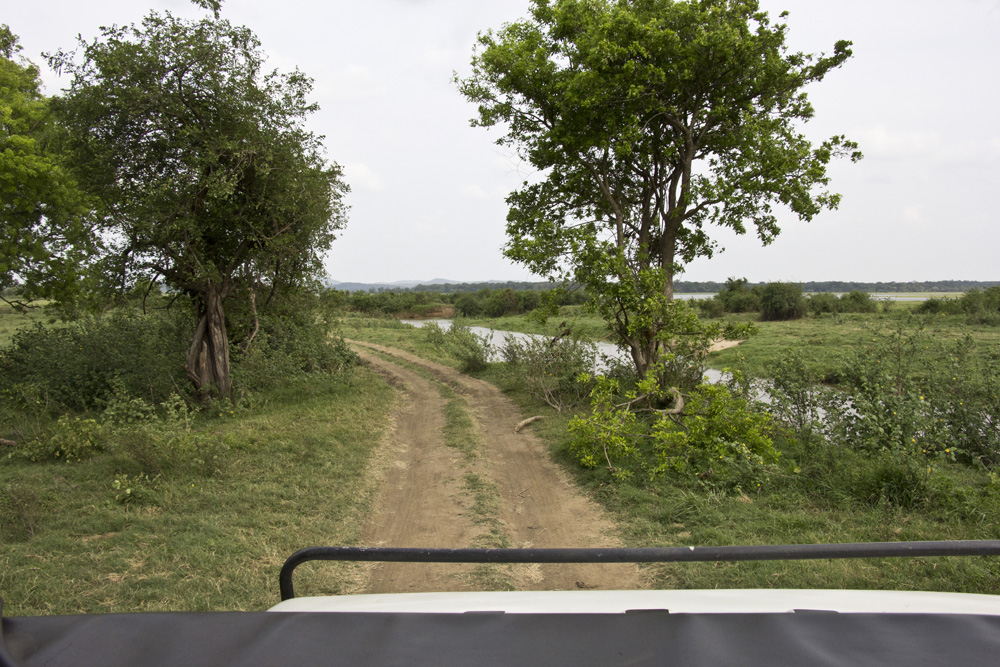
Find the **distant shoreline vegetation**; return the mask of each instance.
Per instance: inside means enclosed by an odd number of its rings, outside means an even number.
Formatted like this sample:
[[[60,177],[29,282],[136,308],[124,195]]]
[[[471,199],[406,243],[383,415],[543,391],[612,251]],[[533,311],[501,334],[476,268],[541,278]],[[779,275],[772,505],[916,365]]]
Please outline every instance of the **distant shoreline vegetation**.
[[[847,293],[853,290],[875,293],[948,293],[965,292],[972,289],[983,289],[1000,285],[1000,281],[941,280],[937,281],[879,282],[817,281],[799,283],[804,293]],[[510,289],[514,290],[543,291],[551,289],[557,285],[549,281],[536,282],[497,281],[469,283],[437,282],[433,284],[412,284],[329,282],[328,287],[344,291],[367,291],[371,292],[388,291],[409,291],[447,293],[476,292],[484,289],[497,290]],[[676,281],[675,294],[705,294],[721,292],[725,287],[725,282],[700,282]],[[763,285],[767,282],[746,284],[751,288],[756,285]]]

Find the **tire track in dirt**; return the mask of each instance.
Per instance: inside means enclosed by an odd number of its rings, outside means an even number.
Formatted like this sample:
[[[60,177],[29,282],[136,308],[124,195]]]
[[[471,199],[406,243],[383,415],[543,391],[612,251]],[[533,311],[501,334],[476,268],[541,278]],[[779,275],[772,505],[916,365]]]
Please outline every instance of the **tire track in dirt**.
[[[406,547],[478,547],[484,528],[476,524],[470,495],[463,491],[463,475],[476,474],[495,486],[500,501],[497,516],[512,547],[602,547],[621,546],[613,536],[614,527],[595,503],[584,497],[550,458],[543,444],[529,432],[514,433],[514,426],[523,418],[517,406],[492,385],[403,351],[371,343],[351,342],[366,363],[399,386],[403,394],[393,430],[384,444],[389,460],[375,512],[364,533],[364,544]],[[563,590],[579,588],[633,589],[642,587],[638,570],[633,564],[549,564],[509,566],[510,583],[516,590]],[[468,575],[470,566],[443,565],[381,564],[373,570],[367,592],[396,592],[470,590],[484,587]],[[423,374],[451,388],[465,400],[479,436],[479,454],[472,460],[445,444],[441,430],[444,425],[443,409],[446,403],[437,385]]]

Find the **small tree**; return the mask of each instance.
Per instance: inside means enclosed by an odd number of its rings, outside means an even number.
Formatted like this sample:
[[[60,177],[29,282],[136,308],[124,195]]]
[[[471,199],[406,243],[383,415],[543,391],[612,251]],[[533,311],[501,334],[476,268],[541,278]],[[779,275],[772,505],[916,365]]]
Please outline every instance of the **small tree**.
[[[806,303],[800,285],[792,283],[771,282],[763,286],[760,295],[760,301],[761,319],[765,321],[774,321],[798,319],[804,315],[806,308]]]
[[[461,92],[479,107],[474,125],[505,128],[498,143],[514,147],[542,176],[509,195],[507,255],[540,275],[555,275],[583,285],[643,377],[685,332],[672,330],[673,280],[684,264],[715,251],[706,227],[712,223],[744,234],[751,226],[765,245],[779,233],[774,206],[786,206],[805,221],[838,204],[839,196],[822,189],[828,184],[826,165],[835,157],[861,158],[855,144],[838,135],[815,147],[797,128],[814,113],[803,89],[843,63],[851,54],[849,41],[838,41],[831,56],[787,52],[784,24],[773,24],[754,0],[533,0],[529,18],[480,36],[471,76],[459,82]]]
[[[341,198],[346,191],[339,166],[325,164],[319,138],[304,129],[304,118],[318,107],[306,101],[312,82],[298,70],[290,74],[264,73],[260,43],[249,30],[218,19],[218,2],[199,2],[216,16],[192,22],[153,12],[138,26],[104,28],[100,38],[90,43],[81,41],[82,61],[63,51],[50,58],[52,65],[73,75],[72,86],[58,106],[71,133],[70,147],[80,178],[101,200],[111,246],[103,264],[104,275],[124,288],[143,280],[159,280],[190,298],[195,307],[196,327],[186,359],[186,373],[201,395],[231,395],[228,337],[223,303],[239,290],[271,297],[316,275],[321,268],[320,255],[346,220]]]

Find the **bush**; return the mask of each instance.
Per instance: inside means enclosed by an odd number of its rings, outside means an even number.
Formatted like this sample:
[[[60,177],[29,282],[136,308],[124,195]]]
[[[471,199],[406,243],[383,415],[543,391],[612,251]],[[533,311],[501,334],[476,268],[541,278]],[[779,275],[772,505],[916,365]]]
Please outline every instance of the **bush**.
[[[455,324],[454,323],[444,335],[444,348],[460,362],[461,371],[468,373],[478,372],[487,369],[493,350],[488,335],[478,336],[467,327]]]
[[[35,462],[51,462],[60,461],[68,463],[87,460],[106,449],[106,433],[104,427],[95,420],[63,415],[48,432],[37,438],[20,443],[15,452],[26,459]]]
[[[591,373],[595,368],[598,356],[596,346],[592,343],[568,339],[547,340],[540,337],[525,337],[521,339],[509,337],[501,351],[501,356],[506,363],[505,371],[508,378],[518,386],[524,388],[533,398],[543,401],[558,411],[585,403],[590,389],[589,383],[577,381],[582,374]]]
[[[801,318],[805,312],[806,306],[801,287],[797,284],[774,282],[762,286],[760,293],[760,309],[762,321],[781,321]]]
[[[141,396],[154,403],[161,401],[174,392],[179,384],[188,384],[183,375],[183,361],[190,334],[190,322],[187,318],[168,313],[145,315],[130,309],[118,309],[103,317],[89,317],[62,328],[45,328],[41,325],[16,333],[10,346],[0,351],[0,394],[21,408],[56,412],[98,410],[105,406],[119,383],[132,395]]]
[[[923,469],[926,465],[916,457],[896,452],[882,452],[867,461],[863,461],[852,469],[848,482],[850,494],[859,501],[872,506],[886,504],[906,509],[911,509],[920,505],[924,502],[928,494],[927,476]]]
[[[721,318],[725,312],[725,307],[722,301],[717,296],[709,299],[698,299],[696,303],[701,315],[708,318]]]
[[[955,314],[961,311],[957,300],[930,298],[915,306],[914,312],[920,314],[929,314],[933,315],[942,314]]]
[[[751,290],[748,286],[748,281],[744,278],[740,279],[728,278],[724,288],[713,299],[717,299],[721,302],[725,312],[735,313],[758,312],[761,308],[760,294],[757,288]]]
[[[828,313],[833,314],[841,312],[842,305],[841,301],[836,295],[829,293],[817,293],[809,296],[806,301],[808,310],[811,314],[818,315]]]
[[[909,329],[902,323],[888,334],[876,332],[856,346],[854,352],[845,359],[840,374],[850,393],[830,395],[834,401],[828,412],[844,444],[873,453],[888,450],[991,466],[1000,464],[1000,353],[980,355],[971,336],[939,346],[936,355],[929,357],[919,351],[930,347],[922,331]]]
[[[248,346],[242,349],[238,346],[232,349],[232,373],[235,385],[242,391],[256,391],[284,381],[299,379],[314,373],[337,373],[345,371],[357,363],[357,358],[340,336],[333,336],[332,321],[325,319],[317,311],[305,309],[297,313],[292,313],[281,316],[272,315],[259,317],[259,330]]]
[[[673,395],[676,410],[677,394],[659,384],[656,379],[658,372],[655,368],[632,390],[622,392],[618,381],[602,377],[595,378],[591,398],[592,410],[590,415],[575,417],[568,426],[574,437],[570,450],[583,466],[593,468],[606,464],[610,473],[617,479],[626,479],[638,472],[649,475],[667,474],[714,488],[726,490],[748,490],[758,488],[766,479],[769,466],[778,460],[771,435],[772,425],[769,415],[757,410],[751,402],[723,385],[699,385],[689,393],[682,411],[678,415],[659,409]]]
[[[872,299],[868,293],[858,290],[853,290],[848,293],[840,296],[840,312],[853,313],[873,313],[877,312],[879,304],[876,300]]]
[[[819,384],[819,378],[808,370],[800,353],[791,349],[780,352],[767,366],[772,379],[769,390],[770,398],[770,410],[777,418],[791,426],[801,434],[824,431],[824,402],[823,391]]]

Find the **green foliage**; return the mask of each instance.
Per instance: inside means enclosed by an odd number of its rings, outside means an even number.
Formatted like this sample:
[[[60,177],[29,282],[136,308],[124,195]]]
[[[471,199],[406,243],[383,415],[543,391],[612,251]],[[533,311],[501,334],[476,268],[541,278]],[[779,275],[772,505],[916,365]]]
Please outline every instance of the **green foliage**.
[[[573,418],[568,427],[574,438],[570,451],[583,466],[592,468],[605,464],[613,476],[620,480],[628,479],[638,472],[648,475],[666,474],[717,489],[757,489],[767,478],[769,467],[778,460],[771,435],[771,419],[744,397],[723,385],[699,385],[688,394],[682,411],[676,414],[660,406],[672,398],[676,406],[678,394],[664,389],[657,381],[655,372],[651,372],[633,389],[622,391],[619,381],[600,376],[593,378],[594,388],[591,394],[592,413]]]
[[[928,408],[918,382],[917,369],[918,350],[928,342],[920,330],[913,331],[901,324],[887,335],[873,335],[870,341],[862,341],[846,359],[841,375],[850,393],[841,396],[841,403],[834,411],[841,438],[852,447],[875,453],[883,450],[902,451],[913,451],[918,445],[922,448],[933,447],[933,443],[926,443]]]
[[[122,473],[115,476],[111,484],[114,500],[121,505],[134,506],[155,504],[158,499],[158,488],[159,476],[151,477],[143,472],[136,475],[130,475]]]
[[[802,89],[841,65],[851,54],[848,42],[837,42],[830,57],[788,52],[785,45],[786,25],[775,24],[753,3],[718,0],[697,3],[654,0],[627,3],[602,0],[534,0],[527,18],[480,36],[471,76],[459,82],[461,93],[478,106],[477,125],[504,128],[498,143],[512,147],[546,179],[526,185],[509,196],[506,255],[537,273],[583,286],[622,345],[628,347],[640,376],[657,363],[667,341],[684,334],[663,324],[673,316],[664,311],[673,294],[673,276],[686,264],[716,250],[705,227],[714,223],[743,235],[751,225],[765,244],[778,234],[774,207],[784,205],[804,220],[838,204],[839,196],[822,190],[828,183],[826,165],[835,157],[861,158],[854,143],[836,136],[814,147],[798,127],[814,113]]]
[[[59,127],[54,123],[50,111],[50,101],[42,95],[38,67],[17,55],[20,50],[17,38],[6,25],[0,24],[0,291],[18,285],[20,299],[29,300],[37,297],[72,298],[79,288],[78,277],[81,266],[87,259],[94,245],[86,199],[65,166],[58,140]]]
[[[864,503],[874,506],[885,503],[902,508],[911,509],[924,503],[928,499],[929,489],[927,482],[926,463],[920,457],[900,452],[883,451],[874,455],[862,465],[857,466],[849,479],[848,489],[855,498]]]
[[[825,403],[823,391],[819,384],[820,379],[808,369],[800,353],[793,350],[786,350],[780,354],[769,365],[770,385],[767,390],[770,398],[770,410],[779,420],[790,425],[803,436],[813,432],[825,430],[824,409]]]
[[[983,290],[976,288],[968,290],[958,299],[927,299],[916,308],[916,312],[922,314],[965,314],[968,324],[975,324],[996,325],[1000,324],[1000,286],[993,286]]]
[[[99,198],[109,243],[100,268],[106,282],[119,288],[158,281],[190,298],[195,320],[186,357],[186,375],[204,399],[216,394],[228,399],[231,392],[228,337],[223,305],[234,293],[283,295],[321,275],[322,255],[347,217],[342,199],[347,190],[338,165],[327,165],[319,137],[305,130],[304,120],[317,107],[307,101],[312,81],[299,71],[284,75],[263,71],[264,53],[252,32],[215,17],[192,22],[152,11],[140,25],[105,27],[99,40],[80,43],[78,51],[50,56],[50,65],[73,76],[71,86],[56,107],[68,131],[68,148],[80,183]]]
[[[809,312],[815,315],[830,314],[842,312],[841,309],[842,304],[840,299],[835,294],[827,293],[819,293],[810,295],[806,299],[806,305]]]
[[[765,321],[775,321],[797,319],[802,317],[805,313],[806,305],[800,285],[792,283],[771,282],[763,286],[760,291],[760,305],[761,319]]]
[[[901,323],[889,333],[879,332],[860,342],[846,359],[840,374],[848,392],[829,394],[831,404],[827,409],[837,430],[837,436],[848,446],[870,452],[891,451],[918,454],[928,459],[1000,466],[1000,353],[994,351],[985,357],[976,353],[976,344],[969,335],[948,343],[937,343],[935,355],[927,355],[931,342],[924,331]]]
[[[0,395],[18,408],[33,411],[84,411],[104,408],[119,386],[132,395],[145,397],[154,403],[164,400],[177,390],[177,377],[185,345],[187,320],[167,313],[144,315],[129,309],[117,309],[102,317],[87,317],[64,328],[48,328],[41,325],[18,332],[9,347],[0,350]]]
[[[738,313],[759,312],[761,308],[761,302],[760,289],[756,287],[752,289],[748,287],[748,282],[746,278],[739,279],[729,278],[726,282],[725,286],[712,300],[721,302],[724,310],[729,313]]]
[[[507,381],[527,391],[530,396],[549,405],[558,411],[586,404],[590,389],[589,383],[579,381],[580,376],[592,372],[599,360],[595,344],[573,339],[559,338],[549,340],[538,336],[521,338],[509,337],[500,351],[502,359],[506,362],[505,373]]]
[[[878,309],[878,302],[872,299],[870,295],[866,292],[857,290],[853,290],[848,293],[840,296],[840,312],[861,313],[875,313]]]
[[[995,348],[986,356],[976,354],[976,343],[967,335],[952,342],[937,345],[937,362],[924,371],[927,378],[923,390],[929,423],[926,431],[928,439],[936,445],[931,451],[947,453],[969,463],[981,463],[994,468],[1000,465],[1000,349]]]
[[[106,441],[107,435],[103,426],[94,419],[66,416],[64,415],[58,419],[50,431],[40,438],[22,443],[10,456],[16,454],[28,460],[36,462],[52,462],[59,461],[68,463],[88,460],[106,449]]]
[[[475,373],[486,369],[493,353],[493,349],[489,335],[478,336],[467,327],[454,323],[447,331],[438,336],[441,328],[437,327],[438,331],[431,330],[428,335],[431,340],[459,360],[462,372]]]
[[[277,383],[293,381],[315,373],[343,373],[357,362],[357,357],[349,348],[343,338],[335,334],[332,321],[313,309],[304,309],[281,315],[261,316],[258,323],[259,328],[253,339],[234,354],[233,379],[240,393],[254,392]]]

